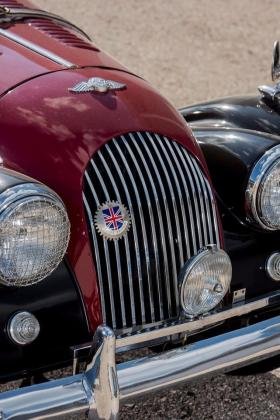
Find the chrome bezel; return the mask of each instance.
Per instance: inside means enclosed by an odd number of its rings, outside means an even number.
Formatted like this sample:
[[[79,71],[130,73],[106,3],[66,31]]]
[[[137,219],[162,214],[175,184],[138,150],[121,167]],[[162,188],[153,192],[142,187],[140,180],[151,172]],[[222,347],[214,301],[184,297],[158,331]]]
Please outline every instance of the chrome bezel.
[[[24,183],[16,185],[7,189],[0,194],[0,225],[2,220],[6,218],[15,208],[22,205],[31,198],[33,201],[45,199],[53,203],[58,207],[60,206],[64,211],[68,221],[69,225],[67,241],[66,248],[67,249],[69,243],[70,235],[70,223],[66,209],[63,202],[57,194],[52,190],[43,184],[37,183]],[[38,280],[34,281],[25,281],[20,284],[13,284],[5,278],[2,274],[0,274],[0,284],[9,287],[26,287],[41,282],[45,277],[49,275],[55,270],[57,266],[47,272],[47,275]]]
[[[8,323],[7,330],[10,340],[19,345],[25,346],[29,344],[30,344],[36,340],[40,332],[40,324],[36,316],[31,313],[27,311],[21,311],[23,312],[18,312],[13,314],[9,320]],[[18,320],[18,318],[23,319],[27,317],[32,318],[36,324],[34,337],[28,341],[27,341],[22,338],[22,339],[16,334],[15,329],[15,324]]]
[[[275,257],[280,257],[280,253],[278,252],[274,252],[268,257],[266,261],[265,268],[267,275],[273,280],[279,282],[280,280],[280,273],[278,276],[271,268],[272,264]]]
[[[37,183],[22,183],[11,187],[7,189],[0,194],[0,216],[5,211],[7,207],[15,203],[19,200],[35,196],[46,197],[51,200],[56,202],[60,202],[64,206],[63,202],[57,194],[46,186],[42,184]]]
[[[262,181],[269,170],[279,162],[280,158],[280,145],[277,145],[268,150],[255,164],[250,174],[247,186],[245,193],[245,205],[247,220],[253,225],[269,231],[275,231],[280,230],[280,224],[278,228],[271,226],[264,223],[258,210],[258,198],[259,192],[262,188]]]
[[[227,257],[231,265],[230,258],[226,252],[220,248],[218,248],[216,244],[211,244],[204,247],[194,256],[188,261],[182,269],[179,278],[179,289],[180,303],[183,314],[186,318],[194,319],[198,317],[203,315],[203,313],[195,315],[189,314],[186,310],[184,302],[183,292],[188,280],[189,275],[195,266],[207,255],[211,254],[222,253],[227,256]],[[217,307],[224,297],[228,291],[228,289],[222,291],[220,301],[214,307],[209,309],[207,313]]]

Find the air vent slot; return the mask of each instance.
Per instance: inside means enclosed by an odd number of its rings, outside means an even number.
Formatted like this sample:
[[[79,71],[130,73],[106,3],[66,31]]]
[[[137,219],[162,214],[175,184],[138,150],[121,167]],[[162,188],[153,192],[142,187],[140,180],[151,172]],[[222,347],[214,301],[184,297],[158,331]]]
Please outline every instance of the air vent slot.
[[[35,18],[37,19],[29,19],[28,21],[31,26],[37,29],[51,37],[69,46],[79,48],[87,49],[97,51],[99,50],[93,45],[85,38],[82,37],[82,35],[79,35],[73,30],[67,28],[50,20]]]

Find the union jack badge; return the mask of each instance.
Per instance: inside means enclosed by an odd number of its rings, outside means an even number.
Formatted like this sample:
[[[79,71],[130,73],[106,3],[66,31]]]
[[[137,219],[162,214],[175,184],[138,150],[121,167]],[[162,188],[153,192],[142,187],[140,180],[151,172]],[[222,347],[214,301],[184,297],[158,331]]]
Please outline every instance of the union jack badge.
[[[96,212],[94,220],[96,229],[105,239],[112,240],[117,240],[124,236],[128,231],[130,227],[131,222],[131,218],[128,209],[122,204],[116,201],[108,201],[99,206]]]

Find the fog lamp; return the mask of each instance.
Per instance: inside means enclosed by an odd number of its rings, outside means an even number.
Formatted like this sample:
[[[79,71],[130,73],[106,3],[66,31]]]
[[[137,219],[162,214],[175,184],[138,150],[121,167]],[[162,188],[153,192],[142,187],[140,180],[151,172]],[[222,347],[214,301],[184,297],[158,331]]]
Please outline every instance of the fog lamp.
[[[180,278],[180,295],[181,305],[185,314],[191,317],[206,313],[217,306],[224,297],[228,290],[230,285],[232,274],[232,268],[230,259],[226,252],[220,249],[215,245],[209,245],[201,250],[197,255],[190,259],[181,271]]]
[[[19,312],[13,315],[10,319],[8,325],[8,332],[11,339],[13,341],[17,344],[24,345],[28,344],[34,341],[38,337],[40,330],[40,325],[36,317],[32,314],[24,311],[25,312]]]
[[[271,278],[276,281],[280,281],[280,253],[276,252],[275,252],[267,259],[266,266],[266,271],[270,278]]]

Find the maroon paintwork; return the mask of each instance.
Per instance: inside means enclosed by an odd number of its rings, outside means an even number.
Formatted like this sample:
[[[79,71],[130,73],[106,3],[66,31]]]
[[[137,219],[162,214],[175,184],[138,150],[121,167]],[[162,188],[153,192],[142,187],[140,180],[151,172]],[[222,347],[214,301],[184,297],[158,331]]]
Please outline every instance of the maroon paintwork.
[[[44,57],[0,36],[1,68],[0,89],[3,93],[0,102],[1,128],[0,156],[5,166],[32,177],[46,184],[60,195],[68,210],[72,228],[70,245],[68,251],[68,260],[76,275],[83,297],[91,331],[101,322],[101,318],[95,269],[93,265],[82,199],[82,187],[83,173],[90,158],[106,141],[122,133],[133,131],[150,131],[165,135],[178,141],[197,157],[206,171],[202,155],[188,127],[176,110],[145,81],[130,73],[112,59],[96,49],[85,49],[67,46],[34,28],[23,23],[19,23],[7,29],[31,40],[77,65],[78,69],[68,70]],[[98,94],[72,94],[67,89],[93,76],[111,79],[127,84],[127,89],[116,93]],[[16,67],[11,66],[12,62],[16,63]]]

